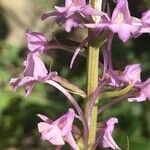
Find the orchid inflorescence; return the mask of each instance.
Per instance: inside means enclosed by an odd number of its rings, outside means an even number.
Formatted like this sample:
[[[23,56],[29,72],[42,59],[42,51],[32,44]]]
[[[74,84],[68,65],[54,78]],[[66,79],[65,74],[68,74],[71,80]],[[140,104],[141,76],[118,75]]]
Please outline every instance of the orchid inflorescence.
[[[72,68],[77,55],[81,53],[85,57],[90,58],[90,55],[96,50],[102,49],[103,61],[100,68],[93,66],[95,70],[101,69],[103,74],[98,74],[98,78],[96,77],[87,78],[88,81],[92,79],[97,82],[96,87],[93,91],[87,92],[84,91],[66,79],[62,77],[55,71],[48,71],[41,57],[43,54],[47,54],[46,52],[52,49],[63,49],[72,51],[68,43],[64,45],[56,40],[49,41],[43,34],[27,30],[26,34],[27,40],[28,52],[27,57],[23,64],[25,67],[23,76],[20,78],[12,78],[10,84],[14,90],[22,86],[25,88],[26,96],[30,95],[36,83],[41,83],[48,84],[55,87],[64,94],[71,103],[75,109],[69,108],[68,112],[56,120],[54,121],[41,114],[36,115],[42,120],[38,125],[38,129],[41,134],[41,139],[49,142],[59,148],[61,148],[66,142],[75,150],[95,150],[97,147],[102,148],[121,149],[114,140],[112,136],[115,124],[118,123],[118,119],[114,117],[102,122],[97,122],[97,116],[107,108],[127,98],[129,102],[141,102],[146,100],[150,100],[150,78],[143,82],[140,76],[141,72],[141,68],[140,64],[132,64],[125,67],[124,71],[114,70],[111,55],[111,49],[113,37],[117,34],[119,38],[123,43],[132,38],[135,38],[144,33],[150,33],[150,10],[143,13],[141,19],[131,16],[129,9],[127,0],[113,0],[116,6],[110,16],[110,12],[104,12],[101,8],[97,9],[96,4],[103,2],[100,0],[91,0],[89,3],[84,0],[65,0],[65,6],[55,6],[55,11],[42,14],[42,20],[54,18],[59,25],[63,27],[66,32],[71,32],[73,28],[87,28],[89,32],[88,32],[87,36],[81,43],[75,42],[76,43],[73,56],[69,67]],[[83,111],[81,107],[72,95],[72,93],[76,94],[85,99],[85,111]],[[101,106],[94,105],[102,98],[110,99],[108,102]],[[82,122],[83,127],[73,125],[74,118]],[[93,82],[87,81],[88,87],[92,86]],[[89,75],[92,71],[89,66],[87,68]],[[88,52],[91,46],[93,48],[90,54]],[[92,120],[95,120],[95,129],[93,124]],[[97,60],[91,59],[94,63]],[[79,51],[84,48],[84,52]],[[97,22],[95,18],[99,18]],[[96,107],[97,111],[93,111]],[[97,56],[99,59],[99,52]],[[94,136],[89,135],[93,133]],[[96,115],[95,119],[92,118]]]

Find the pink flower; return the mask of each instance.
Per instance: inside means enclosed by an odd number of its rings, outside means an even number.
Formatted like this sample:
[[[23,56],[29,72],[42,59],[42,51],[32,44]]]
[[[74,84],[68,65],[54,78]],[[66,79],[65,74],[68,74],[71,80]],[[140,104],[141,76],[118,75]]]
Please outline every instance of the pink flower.
[[[130,84],[134,82],[135,83],[141,82],[140,73],[141,75],[141,68],[140,64],[132,64],[134,65],[129,65],[125,67],[125,69],[120,77],[121,80],[126,82]]]
[[[142,86],[142,90],[141,91],[147,98],[148,99],[150,100],[150,78],[149,78],[144,82],[143,82]]]
[[[25,67],[24,74],[24,76],[28,76],[33,77],[36,79],[40,78],[38,77],[43,77],[47,75],[48,72],[42,60],[41,59],[39,54],[37,53],[29,53],[27,57],[27,60],[23,63]]]
[[[63,24],[66,31],[69,32],[70,32],[73,26],[75,28],[78,27],[80,23],[82,23],[83,20],[90,21],[92,21],[91,15],[100,15],[100,12],[99,12],[91,7],[90,5],[86,5],[86,4],[85,0],[65,0],[65,5],[66,6],[62,7],[55,6],[55,10],[54,12],[46,13],[42,15],[42,20],[44,20],[48,18],[49,17],[55,17],[58,24]]]
[[[135,37],[137,37],[144,33],[150,33],[150,10],[147,11],[142,14],[142,18],[140,19],[134,17],[132,18],[135,25],[140,26],[141,26],[140,30],[132,36]]]
[[[116,74],[115,70],[114,72],[110,74],[111,73],[106,73],[106,75],[105,75],[107,79],[109,79],[110,82],[109,83],[110,86],[115,87],[119,87],[124,85],[120,82],[118,74]]]
[[[104,132],[102,140],[102,144],[103,148],[110,148],[116,150],[120,149],[116,143],[115,142],[113,138],[112,137],[112,133],[114,129],[114,124],[118,123],[118,119],[114,117],[112,119],[111,117],[108,121],[107,119],[106,126],[103,130],[104,130]]]
[[[133,37],[137,37],[139,35],[143,33],[150,33],[150,29],[149,27],[145,27],[146,21],[148,17],[149,19],[149,10],[144,16],[144,13],[142,19],[139,19],[131,16],[128,5],[128,1],[126,0],[115,0],[117,4],[112,14],[112,15],[111,19],[105,19],[104,21],[102,17],[100,24],[85,24],[86,27],[90,28],[94,28],[102,30],[105,29],[110,30],[114,33],[117,33],[120,39],[124,42],[126,42],[129,38]],[[149,21],[148,22],[149,24]]]
[[[35,84],[39,82],[41,83],[45,83],[51,85],[63,93],[68,99],[76,109],[79,114],[80,117],[83,124],[85,128],[87,128],[85,122],[84,116],[82,111],[80,107],[76,101],[72,96],[64,87],[60,85],[57,79],[60,77],[57,74],[57,72],[48,72],[46,68],[44,63],[43,62],[40,58],[40,56],[38,52],[35,53],[29,53],[27,57],[27,59],[24,63],[25,67],[24,74],[21,78],[13,78],[10,80],[10,84],[13,88],[15,90],[20,87],[23,86],[25,87],[26,96],[27,96],[31,93],[33,88]]]
[[[92,25],[94,24],[87,24],[86,26],[90,28],[95,28],[106,29],[110,30],[114,33],[118,33],[119,38],[124,42],[125,42],[130,38],[133,33],[138,31],[139,30],[139,26],[133,26],[132,23],[132,18],[130,14],[129,7],[128,9],[128,4],[127,0],[116,0],[116,4],[117,3],[115,8],[112,14],[112,16],[110,20],[103,22],[103,20],[98,24]]]
[[[110,78],[110,82],[109,85],[117,87],[124,86],[126,82],[127,83],[130,84],[132,83],[136,85],[137,84],[141,83],[141,79],[140,76],[141,72],[141,68],[140,64],[134,64],[126,66],[124,71],[123,72],[115,71],[110,72],[110,71],[106,74],[106,78]]]
[[[54,145],[63,145],[65,144],[65,140],[74,150],[79,150],[79,149],[72,134],[72,127],[74,119],[74,118],[78,116],[75,113],[73,109],[69,109],[67,113],[58,119],[54,121],[51,121],[50,119],[43,115],[38,114],[37,116],[41,118],[40,119],[44,120],[43,121],[43,122],[38,123],[38,129],[41,134],[41,136],[42,140],[47,141],[48,141]]]
[[[109,29],[110,28],[112,32],[117,33],[118,33],[119,38],[124,42],[126,42],[132,35],[133,34],[137,32],[140,28],[140,26],[133,25],[132,18],[131,14],[130,13],[128,5],[128,1],[126,0],[116,0],[117,2],[116,8],[114,9],[111,20],[111,24],[109,25]]]
[[[139,96],[138,96],[134,98],[128,98],[128,101],[131,102],[136,101],[137,102],[141,102],[146,100],[146,99],[150,100],[150,79],[149,77],[146,81],[141,83],[136,86],[139,88],[140,88],[140,92]]]
[[[139,35],[143,33],[150,33],[150,10],[147,11],[142,14],[141,22],[143,26],[143,28],[141,28],[140,32],[139,30]]]
[[[31,52],[38,52],[42,53],[44,49],[45,51],[46,48],[48,43],[48,39],[42,34],[37,32],[32,32],[28,30],[27,29],[26,36],[27,36],[28,48]]]
[[[58,74],[55,72],[50,72],[48,75],[48,72],[46,68],[44,63],[43,62],[40,58],[39,53],[29,53],[25,62],[24,63],[25,68],[24,72],[24,76],[21,78],[12,78],[10,82],[10,84],[13,88],[15,91],[18,87],[25,86],[26,96],[28,96],[32,91],[33,86],[34,88],[35,83],[40,82],[46,82],[46,80],[50,80]]]
[[[110,148],[116,150],[120,150],[119,146],[117,145],[112,136],[113,130],[114,130],[114,126],[117,122],[118,124],[118,119],[114,117],[111,118],[106,121],[107,122],[101,123],[100,122],[100,127],[98,133],[97,131],[96,141],[94,145],[94,149],[95,148],[98,146],[102,148]]]

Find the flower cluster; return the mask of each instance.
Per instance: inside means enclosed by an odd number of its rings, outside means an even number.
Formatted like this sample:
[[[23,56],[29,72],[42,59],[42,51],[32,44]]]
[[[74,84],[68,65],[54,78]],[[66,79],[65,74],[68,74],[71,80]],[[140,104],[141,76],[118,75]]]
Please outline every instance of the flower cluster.
[[[57,23],[61,25],[62,24],[67,32],[70,32],[73,27],[76,28],[84,21],[85,22],[93,22],[92,17],[90,16],[95,15],[101,15],[103,14],[94,9],[89,5],[86,4],[85,0],[65,0],[65,5],[66,6],[62,7],[55,6],[55,10],[54,12],[46,13],[42,15],[42,20],[44,20],[50,17],[54,17],[56,19]]]
[[[90,121],[92,114],[92,110],[97,99],[100,98],[109,98],[111,103],[107,103],[103,106],[99,108],[99,114],[108,107],[123,99],[128,99],[129,103],[133,101],[138,102],[150,100],[150,78],[143,82],[141,79],[141,68],[140,64],[132,64],[125,67],[124,71],[114,70],[111,55],[111,47],[113,38],[117,32],[119,38],[122,42],[126,42],[131,38],[135,38],[144,33],[150,33],[150,10],[143,13],[141,19],[131,16],[127,0],[115,0],[115,7],[110,17],[110,12],[105,12],[94,8],[85,0],[65,0],[65,6],[55,6],[55,10],[52,12],[44,13],[42,16],[42,20],[49,18],[54,18],[59,25],[63,26],[66,32],[70,32],[74,28],[86,28],[90,31],[86,38],[80,43],[73,41],[72,42],[76,47],[71,61],[70,68],[72,68],[74,61],[80,50],[84,48],[88,50],[86,44],[95,39],[97,39],[93,42],[95,47],[102,48],[103,62],[101,65],[103,69],[103,73],[99,75],[99,83],[90,96],[85,92],[69,81],[58,75],[57,71],[48,71],[42,59],[43,54],[52,49],[71,49],[68,44],[70,41],[65,45],[55,40],[49,41],[43,34],[26,30],[28,52],[27,57],[23,64],[25,68],[22,78],[11,78],[10,83],[14,90],[22,86],[25,88],[26,96],[31,94],[34,86],[39,82],[53,86],[63,93],[71,103],[75,109],[70,108],[66,114],[54,121],[41,114],[36,115],[43,121],[38,124],[38,129],[41,134],[41,139],[45,141],[45,140],[56,146],[63,146],[67,142],[74,150],[85,149],[96,149],[97,147],[106,148],[110,148],[115,150],[120,149],[112,137],[114,126],[119,121],[115,116],[105,121],[97,122],[97,128],[95,131],[95,141],[89,144],[88,142],[90,129],[92,125]],[[71,93],[77,94],[85,99],[90,97],[90,103],[88,105],[88,112],[84,112]],[[83,127],[79,127],[78,125],[73,125],[74,118],[82,122]],[[94,17],[100,17],[99,22],[95,24]],[[79,129],[79,134],[73,129],[75,128]],[[113,104],[113,98],[117,98]],[[87,54],[83,54],[86,58]]]

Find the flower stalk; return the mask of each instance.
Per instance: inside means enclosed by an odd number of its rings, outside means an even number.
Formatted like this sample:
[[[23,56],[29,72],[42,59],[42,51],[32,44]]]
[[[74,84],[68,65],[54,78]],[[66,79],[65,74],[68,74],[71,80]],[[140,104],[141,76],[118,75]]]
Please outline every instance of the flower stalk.
[[[91,114],[87,113],[89,112],[89,108],[91,100],[91,96],[94,92],[96,89],[98,85],[98,75],[99,69],[98,71],[99,63],[99,46],[96,44],[95,39],[93,40],[91,40],[88,44],[87,65],[87,98],[85,106],[85,113],[86,119],[88,123],[89,129],[88,146],[88,150],[91,150],[91,148],[95,141],[96,135],[97,118],[98,108],[98,98],[95,102],[95,104],[91,111]],[[92,7],[96,9],[100,9],[101,7],[102,0],[90,0],[90,3]],[[93,18],[95,22],[95,23],[99,23],[100,19],[100,17],[98,16],[94,16]],[[90,29],[88,35],[90,37],[92,33],[91,33]]]

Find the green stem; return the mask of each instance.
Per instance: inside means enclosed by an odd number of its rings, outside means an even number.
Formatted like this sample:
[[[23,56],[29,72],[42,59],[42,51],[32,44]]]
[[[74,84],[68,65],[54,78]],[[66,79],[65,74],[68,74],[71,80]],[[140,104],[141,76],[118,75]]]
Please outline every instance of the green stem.
[[[91,118],[89,118],[89,113],[88,115],[89,109],[88,111],[90,102],[91,98],[90,100],[90,95],[95,91],[98,85],[98,68],[99,52],[99,48],[94,48],[96,47],[89,46],[89,48],[87,60],[87,93],[88,97],[86,102],[85,113],[87,121],[89,125],[89,134],[88,145],[90,146],[89,149],[90,150],[90,148],[94,142],[95,141],[96,131],[97,116],[98,106],[98,101],[96,100],[95,104],[92,110]]]
[[[89,109],[89,105],[91,100],[90,97],[96,89],[98,85],[98,73],[99,55],[99,46],[96,44],[95,39],[96,41],[95,37],[92,38],[95,40],[90,41],[89,44],[88,48],[87,63],[87,98],[85,106],[85,113],[86,119],[88,123],[89,127],[88,147],[88,149],[86,150],[91,150],[91,148],[95,141],[96,133],[97,120],[98,106],[98,99],[97,99],[93,108],[92,107],[91,116],[89,113],[88,115]],[[92,7],[97,9],[100,10],[101,6],[101,4],[102,0],[90,0],[90,5],[91,3]],[[99,23],[100,19],[101,18],[97,16],[92,18],[97,22],[95,23]],[[91,35],[91,31],[89,31],[89,38]],[[90,115],[90,117],[88,116]]]

